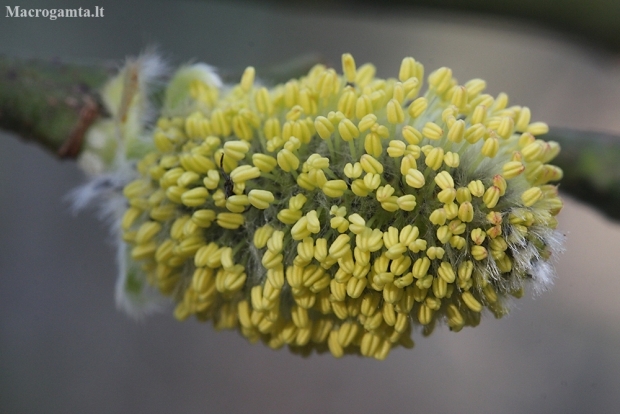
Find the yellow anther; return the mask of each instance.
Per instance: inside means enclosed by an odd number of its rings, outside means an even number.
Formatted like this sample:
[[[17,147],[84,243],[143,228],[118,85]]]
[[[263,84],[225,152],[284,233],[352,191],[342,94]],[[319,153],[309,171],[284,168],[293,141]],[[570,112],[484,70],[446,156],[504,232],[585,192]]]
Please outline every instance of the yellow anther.
[[[157,244],[153,241],[148,243],[138,245],[133,248],[131,252],[131,257],[135,260],[143,260],[151,258],[154,254],[157,248]]]
[[[359,131],[355,125],[349,119],[345,118],[338,124],[338,130],[342,139],[345,141],[350,141],[358,137],[359,137]]]
[[[369,129],[375,125],[377,118],[375,114],[369,113],[361,118],[360,122],[358,124],[359,131],[363,132]]]
[[[387,118],[388,122],[392,124],[398,124],[404,122],[404,113],[399,101],[395,99],[391,99],[387,104],[386,110]]]
[[[502,216],[500,212],[489,212],[486,217],[489,223],[493,224],[494,225],[500,225],[502,222]]]
[[[329,249],[329,254],[336,259],[344,256],[350,249],[350,237],[345,234],[340,234],[336,239],[331,245]]]
[[[479,180],[474,180],[476,181],[472,181],[469,183],[467,188],[470,190],[471,194],[475,197],[481,197],[484,193],[485,195],[485,189],[483,183]]]
[[[346,182],[342,180],[328,180],[321,188],[324,194],[329,197],[336,198],[341,197],[347,189],[348,187]]]
[[[376,133],[372,132],[367,134],[364,141],[364,148],[367,153],[373,156],[378,157],[382,154],[382,146],[380,136]]]
[[[400,107],[401,113],[402,111],[402,106],[401,106],[405,98],[405,89],[403,84],[404,83],[398,82],[394,84],[393,91],[393,99],[397,102]],[[403,114],[403,120],[404,118],[404,112]]]
[[[337,92],[339,85],[338,78],[336,73],[333,69],[329,69],[321,74],[316,85],[316,88],[319,93],[320,98],[327,99],[333,94]]]
[[[418,189],[423,187],[425,183],[424,175],[418,170],[416,169],[409,169],[405,177],[406,183],[410,186]]]
[[[434,179],[436,183],[440,188],[444,190],[447,189],[453,189],[454,187],[454,182],[452,176],[446,171],[442,171],[436,175]]]
[[[465,247],[466,243],[466,241],[464,237],[458,236],[455,235],[450,238],[449,242],[450,244],[454,249],[461,250]]]
[[[232,195],[226,199],[226,208],[230,211],[236,213],[243,213],[246,209],[246,208],[250,203],[248,196],[244,195]]]
[[[529,108],[527,107],[522,107],[520,111],[519,115],[515,124],[515,130],[519,132],[523,132],[527,130],[529,123],[531,119],[531,112]]]
[[[263,130],[265,137],[270,141],[277,137],[281,136],[281,127],[279,119],[275,118],[270,118],[265,121],[265,124]]]
[[[434,311],[427,306],[426,304],[422,304],[418,310],[418,321],[419,321],[421,325],[428,325],[432,320]]]
[[[424,126],[422,130],[422,135],[427,138],[433,140],[437,140],[443,136],[443,130],[440,126],[433,122],[427,122]]]
[[[355,114],[355,109],[357,98],[354,88],[350,87],[347,87],[341,96],[338,102],[337,109],[344,114],[345,117],[349,118],[353,118]]]
[[[463,85],[467,88],[468,96],[470,100],[474,98],[482,92],[486,87],[486,83],[484,80],[480,79],[473,79],[467,82]]]
[[[345,76],[347,82],[351,83],[355,82],[356,74],[356,66],[354,58],[351,54],[346,53],[342,55],[342,69]]]
[[[230,177],[234,183],[243,183],[249,180],[254,179],[260,177],[261,172],[258,167],[253,167],[249,165],[241,165],[233,170],[230,174]]]
[[[465,124],[463,120],[458,120],[453,123],[448,132],[447,136],[449,140],[453,142],[458,143],[462,141],[465,135]]]
[[[181,175],[177,181],[177,184],[182,187],[187,187],[192,184],[200,180],[200,175],[192,171],[187,171]]]
[[[429,217],[429,221],[434,224],[439,226],[440,225],[444,225],[446,221],[446,213],[444,209],[445,208],[438,208],[433,211]]]
[[[484,123],[486,119],[487,110],[488,108],[483,105],[479,105],[474,108],[474,110],[471,116],[471,123],[472,125],[477,124],[484,124]]]
[[[388,184],[389,185],[382,186],[377,189],[376,196],[377,200],[380,202],[386,201],[393,194],[395,190],[392,186]]]
[[[502,118],[497,129],[497,134],[501,137],[505,139],[509,138],[512,134],[514,129],[514,122],[512,118],[508,117],[502,117]]]
[[[371,174],[383,174],[383,165],[376,159],[372,156],[368,154],[363,154],[360,159],[360,164],[362,168],[366,173]]]
[[[258,110],[261,114],[267,115],[271,115],[273,111],[273,104],[269,95],[269,91],[264,86],[258,89],[255,95],[255,100],[256,106]]]
[[[458,214],[458,218],[463,222],[468,222],[466,223],[473,221],[474,213],[473,205],[468,201],[462,203],[459,207]]]
[[[274,199],[273,193],[271,191],[254,189],[248,193],[248,197],[249,203],[253,206],[258,209],[264,209],[268,208],[271,203],[273,203]]]
[[[162,227],[158,222],[147,221],[141,225],[136,234],[135,239],[135,243],[140,244],[145,244],[149,242],[157,233],[159,233]]]
[[[474,259],[479,261],[483,260],[488,257],[488,253],[486,249],[482,246],[478,245],[476,245],[471,248],[471,252],[472,256]]]
[[[543,197],[543,193],[541,189],[538,187],[532,187],[524,192],[521,196],[521,199],[526,207],[529,207],[533,205]]]
[[[355,213],[355,214],[350,215],[348,219],[349,224],[348,226],[349,230],[355,234],[360,234],[364,231],[365,227],[365,221],[359,214]],[[345,218],[339,217],[343,220]]]
[[[482,310],[482,306],[478,300],[469,292],[464,292],[463,291],[462,296],[463,301],[467,307],[471,310],[475,312],[479,312]]]
[[[190,190],[184,191],[181,195],[181,202],[185,205],[189,207],[196,207],[201,205],[205,203],[209,193],[207,189],[203,187],[197,187]],[[171,189],[175,187],[170,187]]]
[[[131,207],[124,213],[121,224],[121,225],[124,231],[130,228],[135,222],[142,213],[142,210],[135,207]]]
[[[444,92],[451,86],[452,76],[452,70],[446,67],[443,67],[436,70],[428,76],[428,80],[430,87],[435,90],[439,94]]]
[[[299,243],[297,245],[298,258],[306,265],[313,259],[314,255],[314,240],[310,237],[306,237]]]
[[[208,209],[202,209],[200,210],[196,210],[193,214],[191,219],[197,226],[202,228],[206,228],[210,227],[212,223],[216,218],[215,211]]]
[[[408,125],[407,125],[403,127],[402,132],[403,138],[411,145],[418,145],[422,138],[422,134],[414,128]]]
[[[255,231],[253,239],[253,243],[257,248],[261,249],[265,247],[270,239],[275,230],[272,226],[268,225],[264,225]]]
[[[362,294],[367,284],[367,278],[357,278],[353,277],[348,280],[347,285],[347,294],[352,298],[359,298]]]
[[[240,84],[241,88],[244,92],[248,92],[252,87],[254,82],[255,76],[255,71],[254,67],[248,66],[244,71],[241,78]]]
[[[277,160],[273,157],[265,154],[257,153],[252,155],[252,161],[255,167],[256,167],[262,172],[268,173],[272,171],[277,165]],[[219,173],[218,178],[219,180]]]
[[[414,155],[410,154],[408,154],[401,160],[400,167],[400,171],[402,175],[406,175],[409,170],[412,169],[416,170],[417,168],[417,163]]]
[[[465,281],[470,279],[473,272],[474,267],[473,262],[469,261],[465,261],[460,264],[458,268],[458,275],[459,279]]]
[[[411,195],[406,195],[397,198],[397,204],[400,209],[406,211],[413,211],[417,205],[415,196]]]
[[[231,128],[230,121],[225,115],[223,111],[219,109],[215,109],[211,114],[211,126],[214,134],[219,136],[226,137],[231,134]]]
[[[494,208],[497,204],[501,195],[501,191],[498,187],[494,186],[490,186],[486,191],[483,196],[483,201],[487,207],[488,208]]]
[[[526,169],[522,162],[518,161],[510,161],[503,165],[502,174],[505,179],[511,179],[516,177],[522,173]]]
[[[478,142],[482,138],[483,138],[486,133],[486,129],[484,125],[480,123],[469,126],[465,133],[465,139],[471,144]]]
[[[387,211],[391,212],[395,212],[399,209],[397,201],[399,199],[395,196],[390,196],[380,202],[382,208]]]
[[[365,197],[369,194],[370,190],[365,185],[363,180],[357,179],[352,182],[351,187],[352,192],[356,195],[360,197]]]
[[[559,153],[561,148],[560,147],[559,143],[558,143],[554,141],[550,141],[545,143],[544,150],[541,160],[541,162],[545,163],[549,162],[555,158]]]
[[[441,202],[445,204],[451,204],[454,200],[456,196],[456,190],[453,188],[446,188],[437,194],[437,199]]]
[[[307,222],[307,227],[310,232],[315,234],[319,232],[321,227],[319,219],[316,210],[311,210],[306,214]]]
[[[438,239],[441,244],[445,244],[449,241],[453,234],[451,232],[449,228],[449,227],[444,225],[444,226],[439,227],[436,232],[437,239]]]
[[[235,135],[241,139],[246,141],[250,141],[254,135],[254,133],[250,124],[246,119],[239,115],[235,115],[232,120],[232,128]]]
[[[343,233],[348,230],[349,226],[349,222],[343,217],[337,216],[330,219],[330,227],[336,229],[339,233]]]
[[[283,149],[278,152],[277,157],[277,162],[281,169],[286,172],[290,172],[298,169],[300,162],[296,155],[291,152],[291,151],[287,149]]]
[[[496,155],[499,149],[499,141],[496,136],[492,136],[485,140],[485,141],[481,150],[481,154],[487,157],[492,158]]]
[[[542,156],[544,152],[544,144],[541,140],[537,140],[527,145],[520,151],[523,156],[524,160],[529,162],[539,160]]]
[[[548,125],[546,123],[542,122],[534,122],[536,123],[532,123],[527,127],[526,132],[527,132],[535,136],[542,135],[548,133],[549,129]]]
[[[302,212],[298,210],[286,209],[282,209],[277,215],[278,221],[279,219],[282,223],[291,225],[295,223],[301,218],[302,214]]]
[[[335,130],[334,126],[327,118],[323,116],[318,116],[320,117],[316,117],[314,124],[317,132],[322,139],[328,139],[332,135]]]
[[[397,140],[391,140],[387,149],[388,155],[393,158],[401,157],[405,154],[406,145],[403,141]]]
[[[416,61],[411,57],[407,57],[402,60],[400,67],[399,73],[399,77],[398,77],[401,82],[404,82],[409,79],[416,76]]]
[[[500,194],[502,197],[505,193],[507,188],[507,184],[505,180],[502,175],[496,174],[493,178],[493,185],[500,189]]]
[[[363,171],[361,164],[358,162],[354,163],[356,164],[347,163],[344,168],[344,174],[349,178],[355,179],[360,177]]]
[[[416,99],[409,105],[408,110],[408,114],[409,114],[411,118],[417,118],[424,113],[428,106],[428,102],[426,98],[422,97]]]
[[[445,253],[444,249],[440,247],[431,247],[427,249],[426,254],[428,258],[432,260],[437,259],[442,259]]]
[[[363,94],[357,98],[355,105],[355,115],[358,119],[362,119],[369,115],[372,115],[373,111],[373,104],[371,99],[369,95]],[[361,131],[361,126],[360,129]]]
[[[243,225],[245,221],[244,216],[240,214],[236,213],[219,213],[217,216],[217,224],[221,227],[228,229],[236,229]]]
[[[435,147],[428,154],[425,159],[425,164],[432,169],[436,171],[440,168],[443,163],[444,153],[443,148]]]
[[[468,97],[468,95],[466,87],[462,86],[458,86],[454,88],[454,91],[451,99],[451,103],[457,107],[457,108],[462,109],[467,105]]]
[[[363,251],[368,251],[372,252],[380,250],[383,246],[383,233],[378,229],[373,229],[367,228],[360,234],[356,236],[356,245]]]
[[[373,64],[366,63],[359,67],[356,74],[355,82],[358,86],[362,88],[371,82],[375,75],[376,69]]]

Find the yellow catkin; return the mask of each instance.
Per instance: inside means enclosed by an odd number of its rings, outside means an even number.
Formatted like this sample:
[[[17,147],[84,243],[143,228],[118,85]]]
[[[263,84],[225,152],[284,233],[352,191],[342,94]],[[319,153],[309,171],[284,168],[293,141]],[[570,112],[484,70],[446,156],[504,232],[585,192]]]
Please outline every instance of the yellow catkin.
[[[160,117],[153,130],[153,151],[138,162],[136,175],[123,190],[127,208],[119,221],[129,260],[135,261],[141,286],[148,284],[176,301],[174,316],[181,321],[193,316],[202,321],[212,321],[217,329],[237,329],[252,342],[261,341],[273,348],[289,347],[297,353],[329,350],[335,358],[352,353],[383,360],[395,346],[412,347],[411,334],[415,325],[423,325],[427,333],[442,319],[454,332],[476,324],[485,307],[501,317],[506,294],[519,295],[526,283],[538,283],[534,273],[548,267],[536,265],[555,255],[557,215],[563,206],[554,183],[562,178],[562,170],[550,163],[560,150],[559,144],[540,139],[549,129],[543,122],[534,122],[528,107],[509,106],[506,93],[494,97],[484,93],[486,83],[479,78],[460,84],[450,68],[439,68],[425,78],[423,65],[410,57],[403,59],[396,78],[378,79],[373,64],[357,65],[351,54],[342,55],[342,74],[318,64],[307,75],[270,88],[257,84],[254,67],[247,67],[238,83],[222,89],[199,77],[172,95],[188,96],[182,107],[164,108],[176,117]]]

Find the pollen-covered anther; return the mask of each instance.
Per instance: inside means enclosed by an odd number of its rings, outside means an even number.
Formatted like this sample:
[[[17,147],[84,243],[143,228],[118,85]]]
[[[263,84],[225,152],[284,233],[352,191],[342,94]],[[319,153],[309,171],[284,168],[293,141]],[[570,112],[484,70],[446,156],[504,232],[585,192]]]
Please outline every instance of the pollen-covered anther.
[[[524,192],[521,197],[521,198],[523,202],[526,207],[529,207],[533,205],[543,197],[543,193],[539,187],[532,187]]]
[[[437,140],[442,137],[443,133],[443,131],[441,127],[435,123],[433,122],[427,122],[424,126],[422,130],[422,135],[427,138],[433,140]]]
[[[265,190],[261,190],[255,189],[250,191],[248,194],[248,200],[251,205],[258,209],[264,210],[268,208],[270,204],[274,202],[274,196],[272,192]]]
[[[428,167],[436,171],[443,165],[444,152],[443,148],[439,147],[432,148],[426,155],[425,163]]]

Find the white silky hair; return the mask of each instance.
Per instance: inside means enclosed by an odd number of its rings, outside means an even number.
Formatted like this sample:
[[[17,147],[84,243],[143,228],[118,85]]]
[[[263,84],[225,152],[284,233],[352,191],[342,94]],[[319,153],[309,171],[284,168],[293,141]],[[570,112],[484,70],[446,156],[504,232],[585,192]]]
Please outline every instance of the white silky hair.
[[[164,309],[169,300],[148,284],[145,275],[137,263],[131,261],[129,248],[122,238],[121,222],[127,207],[127,201],[123,194],[123,187],[138,177],[134,160],[127,159],[121,116],[118,112],[122,102],[112,102],[118,107],[108,109],[110,113],[115,114],[117,126],[114,136],[105,137],[117,141],[117,150],[113,161],[107,172],[91,175],[87,182],[70,192],[68,196],[73,212],[77,213],[88,208],[94,208],[99,219],[107,224],[110,231],[110,235],[117,250],[116,258],[119,271],[115,289],[115,298],[117,307],[136,319],[140,319],[149,314]],[[142,104],[140,108],[130,108],[140,110],[139,117],[142,128],[142,134],[135,138],[146,143],[150,142],[150,131],[145,127],[155,120],[158,115],[158,109],[148,99],[154,89],[163,87],[165,78],[169,73],[169,66],[156,52],[154,48],[150,48],[136,58],[127,58],[124,66],[137,72],[137,93],[142,94]],[[139,292],[130,292],[127,288],[129,274],[140,283],[141,288]]]

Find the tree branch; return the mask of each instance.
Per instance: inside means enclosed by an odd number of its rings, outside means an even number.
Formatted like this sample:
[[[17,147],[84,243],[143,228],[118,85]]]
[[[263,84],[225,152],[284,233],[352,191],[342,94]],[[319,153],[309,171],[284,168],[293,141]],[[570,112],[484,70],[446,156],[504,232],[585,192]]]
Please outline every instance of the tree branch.
[[[560,190],[588,204],[613,219],[620,220],[620,137],[609,134],[594,132],[579,131],[562,128],[551,128],[549,133],[543,139],[557,141],[561,146],[560,154],[551,162],[563,169],[564,176],[560,183]]]
[[[23,60],[0,56],[0,128],[14,133],[25,140],[32,140],[50,150],[62,158],[74,158],[79,154],[84,134],[95,119],[102,114],[103,108],[99,101],[97,92],[112,73],[109,65],[80,65],[61,62],[48,62],[32,60]]]

